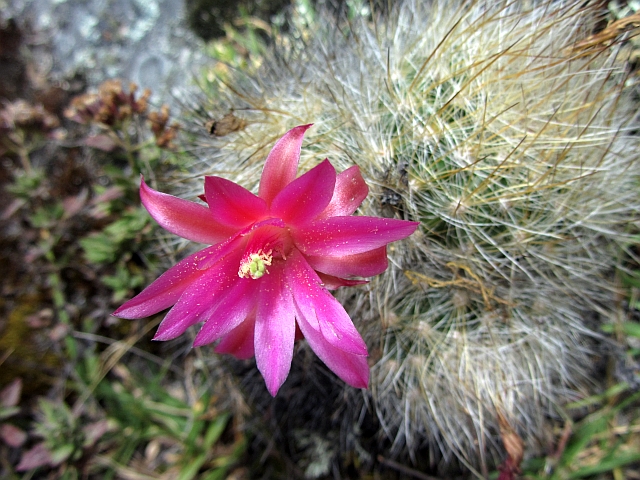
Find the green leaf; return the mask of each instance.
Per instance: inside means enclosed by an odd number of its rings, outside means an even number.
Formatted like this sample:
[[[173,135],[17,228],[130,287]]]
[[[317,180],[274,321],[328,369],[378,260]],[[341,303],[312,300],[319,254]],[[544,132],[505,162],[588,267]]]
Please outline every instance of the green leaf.
[[[150,217],[144,208],[138,208],[123,213],[121,218],[104,228],[104,232],[114,242],[120,243],[126,239],[135,238],[139,233],[150,221]]]
[[[617,468],[623,467],[626,465],[640,461],[640,453],[636,452],[626,452],[624,453],[619,453],[611,458],[602,460],[596,465],[582,468],[570,474],[568,478],[575,479],[587,477],[611,471]]]
[[[63,445],[56,448],[50,452],[52,460],[54,464],[59,464],[66,460],[71,456],[75,449],[75,446],[72,444],[66,444],[68,445]]]
[[[61,219],[64,214],[64,208],[60,202],[56,202],[44,207],[37,208],[30,218],[31,224],[36,228],[48,228],[53,226],[57,221]]]
[[[122,262],[119,262],[118,266],[117,266],[115,275],[106,275],[101,278],[103,284],[110,288],[114,291],[114,301],[120,301],[127,295],[130,290],[140,286],[144,283],[144,275],[134,275],[129,270]]]
[[[231,414],[225,413],[217,418],[209,427],[205,436],[203,448],[206,450],[209,450],[221,436],[227,424]]]
[[[12,184],[6,187],[8,191],[17,197],[27,200],[31,198],[42,183],[45,176],[43,170],[35,169],[31,172],[22,174],[15,177]]]
[[[627,287],[631,287],[640,288],[640,272],[633,272],[632,274],[620,273],[620,276],[623,286]]]
[[[622,325],[623,331],[626,335],[631,336],[638,338],[640,338],[640,323],[636,322],[624,322]]]
[[[192,454],[203,450],[197,448],[197,440],[205,426],[205,421],[201,420],[194,421],[185,441],[185,444],[189,450],[189,453]]]
[[[580,452],[584,450],[591,440],[594,435],[606,430],[607,426],[607,417],[603,416],[600,416],[596,418],[587,417],[582,425],[575,431],[560,460],[560,463],[565,466],[569,466],[573,460]]]
[[[200,469],[205,462],[207,458],[207,454],[203,453],[187,464],[186,467],[181,470],[179,475],[178,480],[190,480],[194,478],[198,473]]]
[[[0,407],[0,420],[3,420],[12,416],[18,413],[19,413],[20,409],[19,407]]]
[[[239,458],[243,455],[246,450],[247,443],[245,438],[242,438],[235,442],[233,450],[229,455],[219,456],[214,461],[214,465],[222,467],[227,468],[238,461]]]
[[[605,403],[607,400],[628,390],[629,386],[623,382],[613,386],[609,388],[604,392],[600,394],[594,395],[578,401],[566,405],[566,408],[570,410],[587,407],[588,406]]]
[[[207,472],[205,472],[201,478],[203,480],[221,480],[225,478],[227,473],[228,467],[221,467],[214,470]]]
[[[640,338],[640,323],[636,322],[623,322],[618,324],[610,324],[602,325],[601,329],[603,332],[611,334],[617,331],[617,326],[625,335]]]
[[[89,262],[98,264],[116,261],[119,245],[112,243],[109,237],[103,233],[97,233],[81,239],[79,242],[84,251],[86,257]]]
[[[81,245],[89,262],[98,264],[115,262],[122,254],[123,244],[128,241],[139,240],[141,234],[150,223],[150,217],[144,208],[140,207],[124,212],[119,219],[106,226],[102,232],[92,234],[80,240]]]

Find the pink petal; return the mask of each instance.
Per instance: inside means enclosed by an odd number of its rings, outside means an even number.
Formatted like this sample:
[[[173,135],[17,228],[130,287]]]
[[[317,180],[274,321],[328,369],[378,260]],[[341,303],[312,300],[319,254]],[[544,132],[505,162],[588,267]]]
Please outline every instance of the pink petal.
[[[255,319],[255,312],[247,317],[245,321],[241,323],[234,329],[224,336],[215,349],[215,353],[226,354],[230,354],[240,359],[247,359],[254,356]]]
[[[207,203],[211,214],[214,220],[220,223],[238,228],[245,227],[263,218],[267,214],[267,209],[265,201],[239,185],[223,178],[213,176],[209,176],[205,178],[205,194]]]
[[[318,272],[316,272],[322,283],[322,286],[328,290],[334,290],[341,287],[357,286],[369,283],[367,280],[351,280],[328,275]]]
[[[368,188],[357,166],[353,166],[337,175],[333,195],[328,205],[322,212],[317,219],[322,219],[335,216],[348,216],[354,213],[368,194]]]
[[[285,223],[299,225],[314,219],[325,209],[331,199],[334,190],[336,178],[335,170],[327,159],[287,185],[273,200],[270,211],[273,216],[281,218]]]
[[[273,264],[270,268],[270,273],[260,279],[260,289],[257,300],[255,335],[255,350],[257,366],[265,380],[267,388],[274,397],[287,377],[291,366],[295,334],[295,312],[291,293],[284,284],[284,262],[280,261]]]
[[[332,256],[353,255],[379,248],[391,242],[402,239],[412,234],[420,223],[394,219],[359,216],[349,216],[347,217],[333,217],[311,223],[300,229],[292,230],[294,242],[298,248],[303,254],[312,256],[327,255]]]
[[[208,311],[205,314],[207,317],[203,326],[197,335],[194,342],[194,347],[198,347],[210,343],[227,334],[245,320],[251,311],[255,310],[256,300],[256,293],[259,286],[259,282],[248,278],[242,279],[238,277],[236,267],[235,280],[235,284],[227,294]]]
[[[236,228],[216,222],[208,208],[202,205],[159,192],[147,186],[142,177],[140,193],[142,203],[159,225],[170,232],[192,241],[209,244],[216,244],[228,238],[235,232]]]
[[[190,284],[174,306],[165,317],[158,328],[154,340],[166,341],[177,337],[186,331],[186,329],[203,319],[203,313],[215,306],[219,303],[225,294],[239,279],[237,273],[240,260],[243,250],[240,248],[220,259],[214,264],[200,277]]]
[[[306,260],[313,269],[326,274],[344,278],[355,277],[368,277],[377,275],[385,271],[388,266],[388,262],[386,250],[386,245],[366,252],[352,255],[333,256],[323,255],[305,255]]]
[[[283,228],[286,226],[281,219],[274,218],[270,218],[258,222],[244,229],[237,232],[225,242],[217,245],[220,246],[228,251],[235,247],[235,242],[241,242],[245,239],[249,238],[253,239],[257,234],[249,235],[259,229],[269,230],[263,227],[270,227]],[[217,257],[203,257],[197,267],[202,270],[206,270],[217,261]]]
[[[301,146],[304,134],[311,124],[296,127],[289,131],[280,139],[276,143],[266,159],[264,168],[262,174],[259,189],[259,196],[266,201],[267,205],[270,205],[272,201],[281,190],[295,179],[300,155]]]
[[[353,324],[350,318],[342,306],[323,286],[319,277],[298,251],[293,250],[291,257],[287,259],[287,281],[292,291],[294,300],[299,311],[304,317],[307,323],[315,329],[320,331],[326,340],[335,347],[347,352],[358,355],[367,355],[367,346]]]
[[[176,303],[185,290],[195,281],[203,275],[204,271],[199,268],[202,259],[209,256],[216,256],[220,249],[218,245],[214,245],[198,252],[186,258],[168,270],[139,294],[119,307],[112,315],[119,317],[130,319],[142,318],[156,313]]]
[[[279,224],[268,222],[259,222],[251,231],[251,235],[248,241],[243,258],[243,262],[248,260],[251,254],[255,254],[259,251],[268,252],[282,252],[286,250],[290,247],[290,242],[285,230]],[[281,220],[279,219],[269,219],[272,220]]]
[[[312,349],[321,360],[337,375],[348,384],[357,388],[368,388],[369,370],[366,356],[356,355],[346,352],[330,344],[321,333],[311,327],[303,314],[299,314],[298,319],[298,325],[304,336]]]

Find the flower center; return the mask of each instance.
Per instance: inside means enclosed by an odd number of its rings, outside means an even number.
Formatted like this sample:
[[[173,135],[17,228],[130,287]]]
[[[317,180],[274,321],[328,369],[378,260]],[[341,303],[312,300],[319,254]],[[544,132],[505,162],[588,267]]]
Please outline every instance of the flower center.
[[[241,278],[245,278],[249,277],[253,279],[261,278],[265,273],[269,273],[266,267],[271,265],[273,257],[272,256],[272,249],[265,252],[261,249],[254,253],[250,254],[243,259],[238,272],[238,276]]]

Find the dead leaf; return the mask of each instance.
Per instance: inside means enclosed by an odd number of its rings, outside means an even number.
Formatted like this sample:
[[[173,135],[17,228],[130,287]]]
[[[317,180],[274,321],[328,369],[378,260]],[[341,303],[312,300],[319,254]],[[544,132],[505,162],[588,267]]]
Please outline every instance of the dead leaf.
[[[51,465],[53,462],[51,455],[44,443],[39,443],[29,450],[23,453],[20,461],[16,468],[17,471],[28,471],[43,466]]]
[[[16,378],[15,380],[3,389],[0,393],[0,405],[5,408],[12,407],[16,406],[19,402],[21,394],[22,386],[22,382],[21,378]]]
[[[29,327],[36,329],[43,328],[49,326],[54,316],[54,311],[50,308],[44,308],[38,312],[33,315],[31,315],[26,318],[26,322]]]
[[[125,191],[121,187],[112,187],[108,188],[101,194],[97,196],[92,199],[91,204],[95,206],[100,204],[109,202],[123,197]]]
[[[102,134],[98,134],[86,138],[84,142],[86,146],[98,149],[107,152],[111,152],[117,147],[117,143],[108,135]]]
[[[246,128],[247,122],[243,119],[236,117],[232,111],[223,116],[223,118],[217,121],[213,120],[206,123],[205,127],[210,135],[221,137]]]
[[[83,427],[83,431],[85,435],[84,445],[83,446],[87,448],[92,446],[99,440],[108,432],[114,429],[114,425],[111,424],[108,420],[104,419],[90,424]]]
[[[84,188],[78,195],[74,196],[70,196],[64,199],[62,203],[65,218],[70,218],[80,212],[87,202],[88,195],[88,191]]]
[[[67,336],[70,330],[70,326],[63,324],[58,324],[49,331],[49,337],[51,341],[56,342]]]
[[[0,427],[0,438],[8,445],[15,448],[21,447],[25,442],[27,438],[27,433],[15,426],[11,424],[2,424]]]
[[[497,480],[514,480],[520,472],[520,465],[523,459],[524,453],[524,443],[522,439],[517,433],[503,414],[498,411],[497,413],[501,439],[507,453],[507,459],[499,466],[500,474]]]

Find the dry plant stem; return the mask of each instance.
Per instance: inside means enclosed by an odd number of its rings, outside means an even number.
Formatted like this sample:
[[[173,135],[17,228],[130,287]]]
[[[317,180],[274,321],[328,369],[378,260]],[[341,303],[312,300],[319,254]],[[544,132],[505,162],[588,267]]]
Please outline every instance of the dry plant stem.
[[[124,138],[122,138],[114,130],[109,130],[109,134],[117,145],[119,145],[124,151],[130,168],[132,172],[137,172],[136,163],[136,159],[134,154],[142,145],[135,146],[132,144],[131,137],[128,132],[127,125],[124,125],[121,130],[124,134]]]
[[[420,480],[437,480],[439,478],[428,475],[399,463],[395,461],[391,460],[380,455],[376,458],[380,463],[401,473]]]
[[[81,412],[85,403],[89,398],[94,390],[109,372],[133,346],[143,337],[147,334],[159,324],[161,319],[158,318],[154,321],[147,323],[135,334],[131,335],[123,341],[114,342],[100,355],[101,365],[100,372],[92,379],[92,383],[88,387],[75,402],[73,408],[73,412]]]
[[[119,341],[100,335],[77,331],[73,331],[73,336],[78,339],[87,340],[92,342],[101,343],[108,345],[112,345],[119,342]],[[166,366],[166,361],[159,357],[139,348],[133,346],[129,348],[128,352],[152,362],[159,366]],[[167,368],[176,374],[182,374],[185,372],[174,365],[171,365]]]
[[[6,350],[4,354],[0,358],[0,368],[8,358],[14,353],[15,349],[16,348],[13,348]]]

